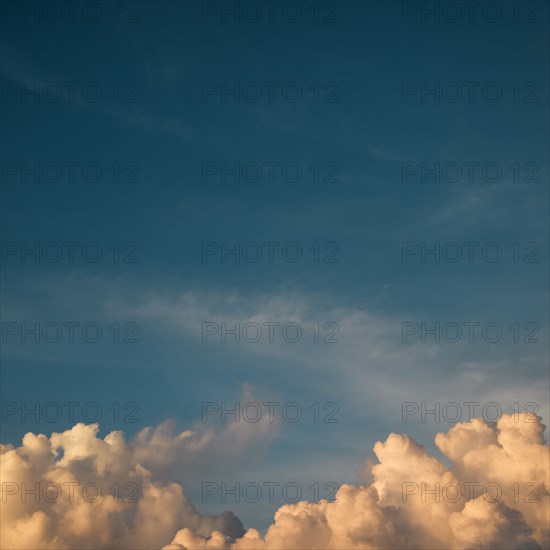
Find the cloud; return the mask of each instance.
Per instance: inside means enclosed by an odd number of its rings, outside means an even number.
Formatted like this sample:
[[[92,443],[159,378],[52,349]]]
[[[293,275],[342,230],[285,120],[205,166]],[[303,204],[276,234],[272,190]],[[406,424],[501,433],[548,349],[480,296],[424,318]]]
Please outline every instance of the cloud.
[[[382,313],[366,308],[337,306],[330,297],[319,294],[305,294],[283,290],[276,292],[250,295],[213,291],[195,291],[162,295],[155,292],[143,295],[140,301],[125,302],[120,293],[113,293],[110,316],[136,320],[148,333],[158,331],[159,337],[174,342],[185,340],[185,346],[199,346],[203,355],[223,351],[224,359],[236,361],[277,362],[276,366],[283,371],[293,369],[319,395],[325,392],[333,396],[337,387],[341,402],[355,405],[348,407],[360,416],[365,411],[364,402],[368,403],[386,419],[401,422],[402,402],[427,403],[432,410],[435,401],[464,403],[470,401],[482,404],[495,402],[506,412],[516,403],[537,403],[541,415],[546,418],[550,412],[546,388],[547,372],[540,366],[545,364],[544,345],[519,346],[510,339],[495,346],[483,341],[479,334],[471,344],[465,331],[462,339],[457,343],[435,342],[429,337],[425,343],[415,336],[406,343],[402,341],[402,322],[414,320],[420,324],[423,317],[407,312]],[[221,342],[220,332],[208,337],[206,345],[201,340],[202,323],[206,321],[225,323],[228,328],[254,323],[264,326],[263,337],[256,343],[247,343],[242,337],[239,344],[235,344],[234,337],[228,335],[226,344]],[[303,337],[297,344],[288,344],[277,331],[273,344],[269,342],[263,322],[296,322],[303,330]],[[311,328],[317,322],[321,327],[330,320],[338,324],[337,343],[323,343],[329,331],[321,331],[320,343],[314,343]],[[418,383],[413,386],[402,383],[402,376],[414,376]],[[517,372],[518,363],[527,375],[518,379]],[[465,314],[455,322],[466,322],[471,318]],[[464,406],[462,420],[470,419]],[[429,327],[436,321],[426,322]]]
[[[260,447],[271,434],[267,434],[266,424],[232,424],[223,430],[204,429],[190,430],[174,434],[170,423],[143,429],[129,442],[121,431],[113,431],[103,439],[98,436],[98,424],[78,424],[63,433],[53,433],[50,437],[26,433],[21,446],[1,445],[2,502],[1,507],[2,530],[1,547],[14,549],[131,548],[159,548],[169,540],[179,528],[188,527],[199,536],[209,536],[214,531],[235,538],[245,533],[241,521],[230,511],[214,516],[200,515],[184,494],[182,485],[173,478],[192,480],[204,463],[211,463],[214,457],[224,456],[225,462],[237,458],[249,449]]]
[[[320,549],[439,548],[526,549],[547,548],[549,541],[549,501],[548,484],[549,450],[542,437],[544,426],[527,415],[502,417],[496,426],[478,419],[457,425],[446,434],[437,434],[436,444],[443,454],[454,462],[450,469],[407,435],[390,434],[384,443],[378,442],[373,449],[380,463],[368,468],[373,480],[369,486],[342,485],[334,502],[304,502],[283,506],[276,512],[274,521],[263,538],[252,528],[234,542],[215,533],[208,537],[200,536],[186,528],[179,531],[165,550],[199,549],[264,550],[309,548]],[[532,483],[537,487],[536,502],[532,502],[524,488]],[[492,490],[498,487],[502,492],[500,499]],[[520,493],[510,489],[516,483]]]
[[[310,548],[315,549],[445,548],[540,549],[549,546],[549,449],[543,438],[544,428],[539,417],[523,414],[503,417],[495,425],[479,419],[457,425],[435,437],[436,445],[450,463],[448,467],[407,435],[390,434],[384,442],[377,442],[373,450],[379,462],[366,468],[370,482],[363,485],[342,484],[334,501],[302,502],[280,506],[264,537],[255,529],[244,530],[241,521],[229,511],[219,515],[201,515],[184,494],[182,485],[165,478],[175,462],[192,472],[193,457],[215,450],[221,463],[226,457],[216,441],[228,442],[226,433],[199,434],[191,430],[173,435],[166,425],[144,430],[128,442],[121,431],[112,432],[102,439],[98,435],[99,426],[79,424],[64,432],[45,435],[26,434],[20,447],[2,445],[2,546],[15,549],[128,548],[263,550]],[[61,498],[56,488],[63,488]],[[132,494],[136,486],[140,494]]]

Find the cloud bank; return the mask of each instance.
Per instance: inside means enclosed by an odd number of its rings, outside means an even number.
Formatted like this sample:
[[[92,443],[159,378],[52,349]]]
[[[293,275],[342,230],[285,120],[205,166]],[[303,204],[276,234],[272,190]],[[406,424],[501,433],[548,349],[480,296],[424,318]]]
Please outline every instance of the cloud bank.
[[[181,485],[165,478],[176,460],[191,465],[188,459],[212,447],[223,462],[223,450],[208,439],[188,431],[174,436],[163,427],[142,430],[132,441],[126,441],[122,432],[112,432],[101,440],[97,425],[78,424],[64,433],[55,433],[50,436],[26,434],[20,447],[2,446],[2,547],[15,549],[124,548],[161,548],[165,550],[218,549],[230,550],[431,548],[482,549],[544,549],[550,544],[549,449],[543,438],[544,428],[540,418],[525,414],[502,417],[495,425],[479,419],[456,425],[446,433],[438,433],[434,441],[449,465],[429,454],[425,448],[406,435],[391,434],[373,447],[378,463],[367,463],[365,485],[342,484],[334,501],[302,502],[280,506],[264,537],[256,529],[244,529],[239,519],[229,511],[217,516],[201,515],[185,496]],[[139,486],[139,499],[132,499],[134,486]],[[104,494],[94,503],[98,486]],[[56,486],[64,488],[62,498],[56,493]],[[82,490],[87,483],[94,483],[88,492]],[[37,489],[38,498],[28,491]],[[25,503],[21,494],[26,486]],[[69,488],[74,488],[70,502]]]

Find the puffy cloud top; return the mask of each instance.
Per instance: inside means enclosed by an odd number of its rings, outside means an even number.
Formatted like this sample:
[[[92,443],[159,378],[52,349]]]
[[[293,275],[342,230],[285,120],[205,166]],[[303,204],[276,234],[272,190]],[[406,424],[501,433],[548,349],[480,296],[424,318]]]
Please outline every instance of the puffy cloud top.
[[[20,447],[2,446],[2,546],[15,549],[138,548],[237,550],[428,548],[485,549],[544,549],[550,545],[549,449],[543,438],[544,427],[538,417],[524,414],[503,417],[494,425],[478,419],[456,425],[446,433],[438,433],[434,443],[451,464],[447,466],[407,435],[391,434],[373,447],[378,463],[369,467],[371,484],[358,486],[343,484],[337,492],[335,501],[301,502],[281,506],[275,513],[274,521],[263,537],[256,529],[244,529],[239,519],[229,511],[217,516],[201,516],[185,496],[181,485],[165,478],[178,460],[183,468],[192,466],[192,457],[228,435],[184,432],[173,436],[165,426],[144,430],[129,442],[120,431],[99,438],[97,425],[78,424],[70,430],[50,436],[26,434]],[[96,499],[98,486],[103,494]]]

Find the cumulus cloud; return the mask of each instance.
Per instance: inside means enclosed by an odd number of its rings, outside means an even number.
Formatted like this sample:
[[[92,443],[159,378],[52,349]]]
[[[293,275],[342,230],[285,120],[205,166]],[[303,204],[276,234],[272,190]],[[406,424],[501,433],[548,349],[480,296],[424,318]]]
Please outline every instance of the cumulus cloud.
[[[185,496],[181,485],[164,478],[166,464],[173,462],[175,456],[201,453],[209,439],[189,431],[171,436],[165,427],[143,431],[129,442],[120,431],[99,438],[97,425],[77,425],[68,431],[50,436],[26,434],[20,447],[2,446],[2,547],[15,548],[140,548],[234,550],[431,548],[478,549],[544,549],[550,544],[549,449],[543,438],[544,428],[540,418],[524,414],[502,417],[495,425],[479,419],[455,425],[450,431],[436,435],[435,443],[449,464],[429,454],[425,448],[406,435],[391,434],[373,447],[378,462],[367,467],[370,483],[358,486],[343,483],[334,501],[300,502],[281,506],[264,536],[253,527],[245,531],[239,519],[230,512],[214,516],[201,515]],[[22,482],[29,488],[49,484],[52,497],[56,486],[66,487],[73,483],[75,489],[72,503],[66,497],[51,502],[28,495],[25,503],[21,498]],[[82,486],[93,481],[103,489],[104,496],[93,504],[94,490],[83,496]],[[119,502],[134,484],[141,488],[137,502]],[[125,494],[116,496],[108,488],[117,484]]]
[[[374,450],[379,463],[368,468],[373,483],[364,486],[342,485],[334,502],[321,501],[317,503],[302,502],[282,506],[276,513],[274,520],[263,539],[256,530],[250,529],[235,542],[216,532],[208,537],[198,535],[188,528],[180,530],[165,550],[199,549],[264,550],[309,548],[316,549],[446,548],[481,549],[541,549],[549,546],[549,450],[543,439],[544,426],[530,415],[502,416],[496,426],[475,418],[472,422],[458,424],[446,434],[441,433],[436,436],[436,446],[453,463],[450,468],[428,453],[426,449],[406,435],[391,434],[385,441],[376,443]]]
[[[245,533],[241,521],[229,511],[213,517],[199,514],[184,494],[182,484],[173,481],[174,477],[188,479],[200,471],[200,466],[223,454],[226,461],[246,451],[251,446],[255,448],[265,443],[266,426],[261,424],[233,424],[222,430],[190,430],[174,434],[170,423],[143,429],[129,442],[121,431],[111,432],[103,439],[98,436],[99,425],[80,423],[62,433],[53,433],[50,437],[26,433],[20,446],[2,445],[0,462],[2,487],[1,518],[2,522],[1,547],[14,549],[133,548],[161,548],[181,527],[188,527],[199,536],[209,536],[213,532],[236,538]]]

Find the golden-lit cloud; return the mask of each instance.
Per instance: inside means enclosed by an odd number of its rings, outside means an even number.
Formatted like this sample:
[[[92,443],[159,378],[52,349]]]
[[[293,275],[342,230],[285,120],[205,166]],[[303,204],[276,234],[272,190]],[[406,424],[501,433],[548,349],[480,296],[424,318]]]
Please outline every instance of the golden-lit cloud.
[[[121,432],[113,432],[101,439],[96,425],[78,424],[68,431],[47,436],[27,433],[20,447],[2,446],[2,546],[10,548],[161,548],[165,550],[218,549],[232,550],[429,548],[540,549],[549,547],[549,449],[543,438],[544,427],[540,418],[523,414],[503,417],[494,425],[479,419],[455,425],[449,432],[436,434],[435,444],[445,457],[444,463],[408,436],[392,434],[373,448],[378,462],[365,468],[369,482],[361,485],[342,484],[334,501],[302,502],[280,506],[264,537],[253,527],[245,531],[239,519],[230,512],[214,516],[201,515],[185,496],[181,485],[165,478],[176,459],[191,468],[191,456],[212,450],[224,461],[223,450],[214,441],[228,436],[222,432],[207,436],[189,432],[173,435],[164,427],[144,430],[128,442]],[[25,503],[21,497],[23,482],[28,490],[39,488],[39,498],[28,492]],[[128,499],[133,487],[140,487],[137,502],[120,502]],[[102,497],[92,504],[98,486],[104,491]],[[56,486],[64,488],[63,498],[56,498]],[[95,483],[86,494],[82,489],[86,483]],[[65,488],[74,487],[71,503]],[[118,503],[112,487],[119,487]]]

